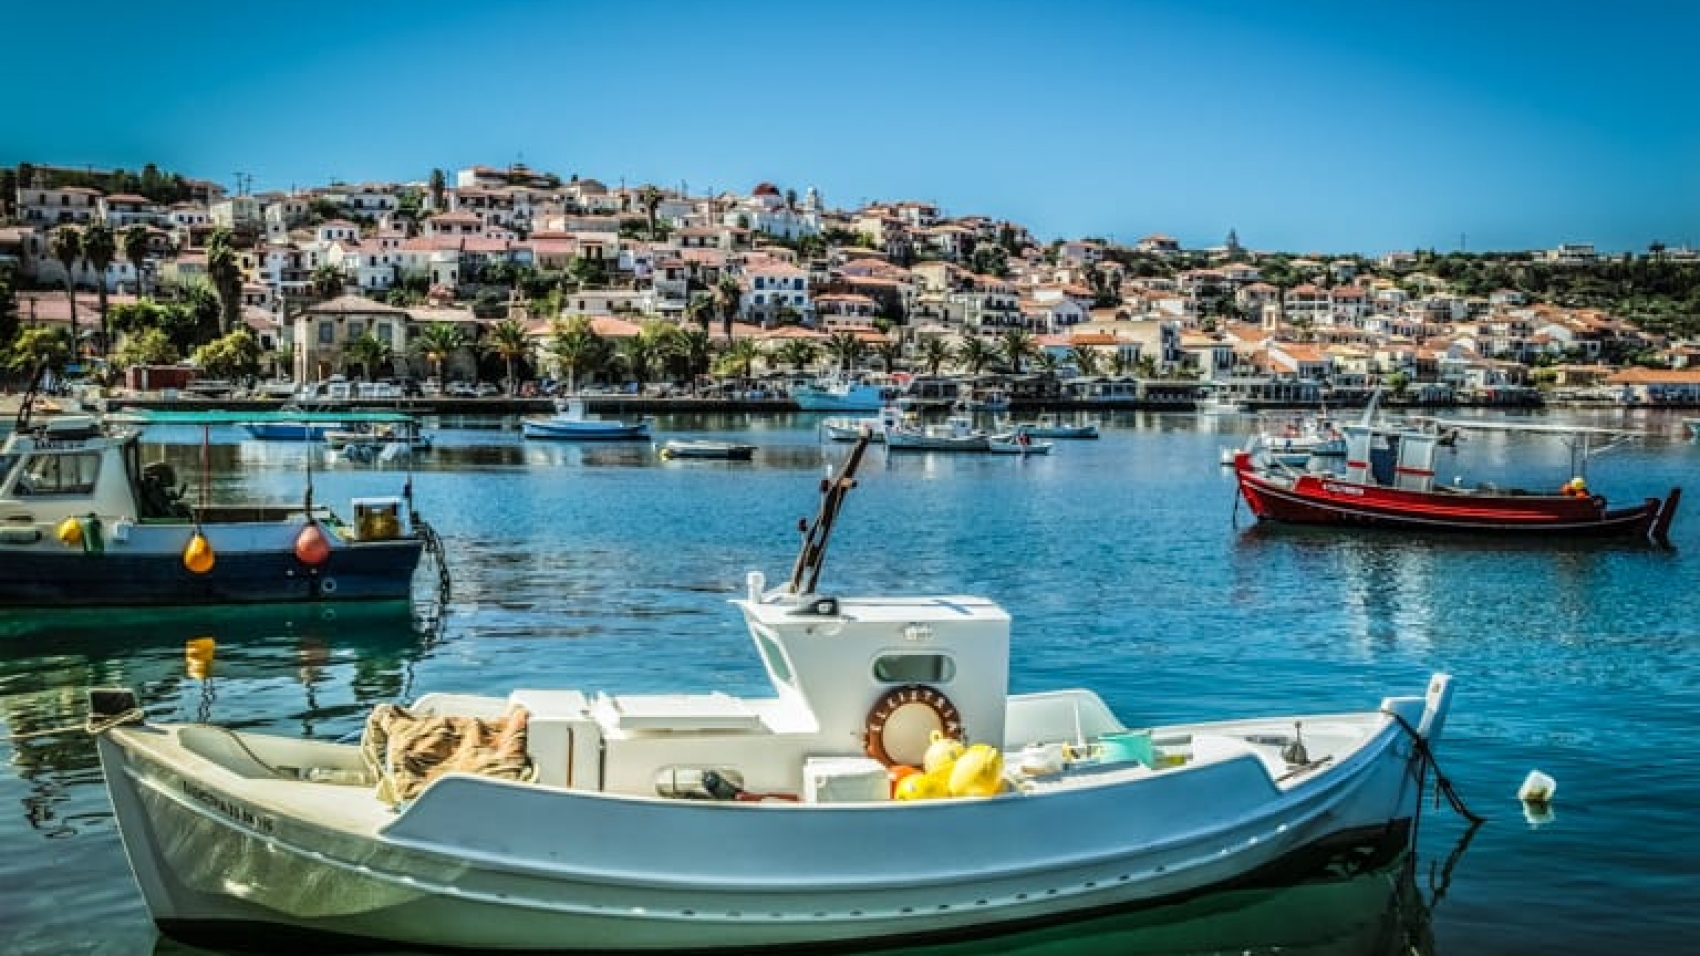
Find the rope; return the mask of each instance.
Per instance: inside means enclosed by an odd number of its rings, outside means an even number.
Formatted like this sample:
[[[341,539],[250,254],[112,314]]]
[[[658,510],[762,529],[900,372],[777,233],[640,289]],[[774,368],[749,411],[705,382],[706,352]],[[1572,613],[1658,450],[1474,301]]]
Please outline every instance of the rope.
[[[1391,717],[1408,735],[1413,740],[1415,750],[1427,765],[1433,767],[1436,777],[1436,802],[1443,795],[1453,810],[1473,824],[1480,824],[1486,819],[1469,810],[1448,777],[1443,772],[1428,740],[1424,737],[1404,718],[1395,711],[1385,710],[1381,711]]]
[[[95,736],[119,725],[144,719],[146,713],[138,708],[133,708],[116,715],[97,720],[92,714],[82,723],[8,735],[6,739],[10,742],[15,742],[44,737],[61,736],[82,732]]]

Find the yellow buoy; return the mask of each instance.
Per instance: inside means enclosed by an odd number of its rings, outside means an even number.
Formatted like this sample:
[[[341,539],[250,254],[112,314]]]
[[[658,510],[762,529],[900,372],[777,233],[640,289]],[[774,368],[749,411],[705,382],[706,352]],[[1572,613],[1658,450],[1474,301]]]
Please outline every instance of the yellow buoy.
[[[931,741],[924,755],[923,768],[925,772],[930,773],[955,761],[964,751],[964,744],[955,738],[944,736],[940,731],[934,730],[931,734]]]
[[[185,660],[187,675],[193,679],[204,680],[211,678],[217,642],[211,637],[199,637],[188,640],[185,644]]]
[[[65,518],[56,528],[56,536],[65,545],[71,547],[81,546],[83,538],[82,520],[74,516]]]
[[[969,796],[980,797],[994,795],[1002,789],[1003,760],[1001,752],[987,744],[975,744],[970,746],[954,761],[949,779],[949,793],[953,796]]]
[[[949,782],[948,773],[921,772],[908,774],[898,781],[893,793],[893,799],[903,801],[910,801],[934,799],[949,796]]]
[[[316,566],[325,562],[329,557],[330,547],[324,533],[316,523],[308,523],[301,531],[296,540],[294,550],[297,559],[310,566]]]
[[[183,564],[193,574],[205,574],[213,568],[215,561],[215,554],[209,542],[201,532],[196,531],[187,544],[182,555]]]

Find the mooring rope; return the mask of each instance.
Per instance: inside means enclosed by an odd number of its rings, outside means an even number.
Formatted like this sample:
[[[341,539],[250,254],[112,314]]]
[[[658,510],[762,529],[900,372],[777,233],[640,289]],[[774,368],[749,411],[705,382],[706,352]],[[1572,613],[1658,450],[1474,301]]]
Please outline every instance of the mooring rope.
[[[1391,710],[1381,711],[1391,717],[1412,738],[1417,753],[1429,766],[1433,767],[1436,777],[1436,798],[1444,796],[1453,810],[1472,823],[1480,824],[1485,819],[1469,810],[1457,792],[1451,781],[1443,772],[1428,740],[1423,736],[1401,715]]]

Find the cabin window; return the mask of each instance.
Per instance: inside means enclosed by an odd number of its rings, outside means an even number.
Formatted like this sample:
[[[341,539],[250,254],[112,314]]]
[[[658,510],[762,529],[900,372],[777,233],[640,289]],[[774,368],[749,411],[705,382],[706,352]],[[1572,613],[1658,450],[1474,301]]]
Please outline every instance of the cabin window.
[[[874,663],[874,675],[877,680],[886,683],[947,683],[954,677],[954,662],[952,658],[939,654],[897,654],[880,656]]]
[[[27,462],[14,490],[15,495],[42,495],[89,494],[93,492],[99,468],[99,453],[91,452],[59,455],[38,455]]]

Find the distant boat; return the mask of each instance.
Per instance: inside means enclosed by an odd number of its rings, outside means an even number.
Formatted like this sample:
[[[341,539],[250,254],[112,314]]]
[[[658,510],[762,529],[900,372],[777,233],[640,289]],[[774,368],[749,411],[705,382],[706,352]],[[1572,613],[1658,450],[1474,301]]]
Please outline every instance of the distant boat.
[[[715,440],[701,440],[671,439],[664,442],[660,450],[660,455],[665,459],[698,459],[747,461],[752,459],[756,446],[749,444]]]
[[[904,412],[892,405],[888,405],[881,408],[877,415],[864,417],[836,416],[822,420],[820,426],[827,436],[835,441],[852,442],[866,434],[875,443],[883,443],[886,427],[901,424]]]
[[[629,422],[613,419],[604,419],[587,411],[583,399],[573,398],[558,403],[556,413],[548,417],[529,417],[521,420],[522,433],[525,438],[587,441],[648,439],[650,420],[646,417]]]
[[[879,411],[895,397],[895,391],[890,387],[857,380],[834,378],[819,381],[792,389],[791,396],[799,409],[805,411]]]
[[[987,452],[991,435],[985,431],[974,427],[968,415],[952,414],[943,424],[933,425],[907,422],[887,427],[885,433],[887,448],[891,451]]]
[[[1035,438],[1048,439],[1067,439],[1074,440],[1099,438],[1099,430],[1096,422],[1072,423],[1064,423],[1056,413],[1040,413],[1034,421],[1026,422],[1017,422],[1014,427],[1016,432],[1025,433]]]
[[[992,436],[987,439],[987,451],[996,454],[1008,454],[1024,456],[1048,455],[1054,444],[1050,441],[1036,440],[1027,432],[1018,431],[1000,435]]]

